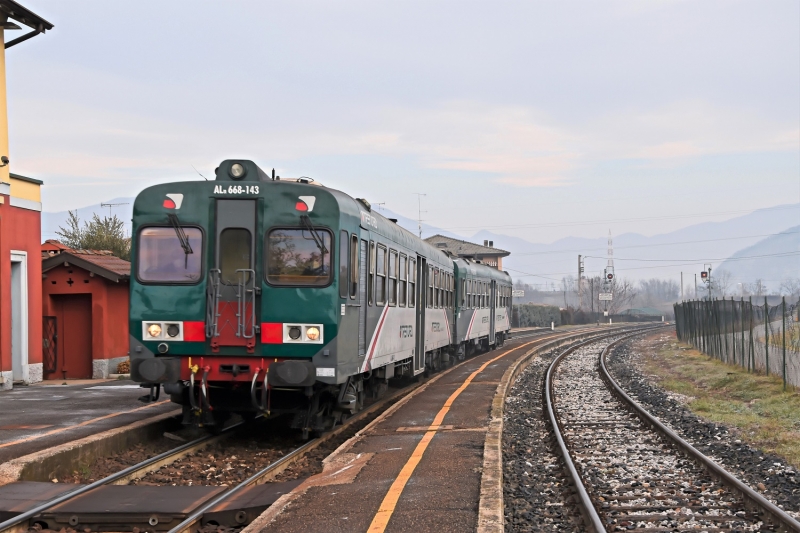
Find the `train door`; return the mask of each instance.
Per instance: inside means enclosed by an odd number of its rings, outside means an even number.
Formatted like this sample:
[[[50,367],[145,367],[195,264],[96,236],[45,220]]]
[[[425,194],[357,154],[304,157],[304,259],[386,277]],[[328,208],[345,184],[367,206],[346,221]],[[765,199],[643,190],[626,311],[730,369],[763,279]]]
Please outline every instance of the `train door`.
[[[495,344],[496,313],[497,289],[496,281],[492,280],[491,282],[490,295],[489,308],[490,306],[489,342],[490,346]]]
[[[366,240],[360,240],[359,259],[358,259],[360,267],[359,272],[358,296],[359,308],[358,339],[358,352],[360,358],[366,355],[366,331],[367,309],[367,272],[368,244]]]
[[[217,199],[214,232],[214,257],[215,267],[211,269],[208,282],[207,323],[207,335],[210,339],[212,351],[217,351],[220,346],[245,346],[249,354],[253,353],[256,341],[257,308],[256,301],[256,287],[260,286],[256,273],[256,224],[257,200]]]
[[[416,345],[414,355],[414,373],[415,375],[424,371],[425,367],[425,312],[427,304],[428,270],[426,259],[418,255],[417,257],[416,288]]]

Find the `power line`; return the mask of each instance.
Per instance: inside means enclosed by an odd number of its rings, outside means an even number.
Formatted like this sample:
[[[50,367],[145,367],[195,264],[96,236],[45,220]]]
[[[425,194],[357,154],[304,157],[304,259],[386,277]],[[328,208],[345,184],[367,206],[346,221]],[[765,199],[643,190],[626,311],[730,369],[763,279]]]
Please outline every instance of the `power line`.
[[[612,223],[666,220],[703,217],[719,215],[747,213],[752,213],[756,211],[796,209],[800,208],[800,206],[794,205],[790,206],[777,206],[769,208],[763,208],[731,211],[709,212],[681,215],[675,215],[652,217],[628,218],[584,221],[565,223],[526,224],[512,225],[482,226],[472,226],[442,227],[441,229],[451,230],[466,229],[531,228],[552,228]]]
[[[737,237],[710,239],[683,241],[678,241],[656,244],[650,244],[623,246],[617,246],[616,249],[627,249],[655,247],[686,244],[712,242],[734,240],[739,240],[751,238],[798,234],[799,232],[779,232],[781,233],[761,234]],[[542,252],[533,252],[513,253],[516,256],[547,255],[561,253],[575,253],[588,250],[586,248],[566,250],[565,249]],[[599,251],[605,248],[590,248],[588,251]]]
[[[771,254],[767,254],[751,256],[742,256],[738,258],[733,257],[725,258],[713,258],[691,259],[648,259],[626,258],[617,258],[615,259],[626,261],[657,262],[658,261],[662,262],[667,261],[689,261],[696,263],[707,261],[731,261],[743,259],[750,259],[768,257],[778,257],[790,255],[795,255],[800,253],[800,251],[793,251],[789,252],[782,252]],[[592,258],[603,259],[603,257],[586,255],[587,258]]]

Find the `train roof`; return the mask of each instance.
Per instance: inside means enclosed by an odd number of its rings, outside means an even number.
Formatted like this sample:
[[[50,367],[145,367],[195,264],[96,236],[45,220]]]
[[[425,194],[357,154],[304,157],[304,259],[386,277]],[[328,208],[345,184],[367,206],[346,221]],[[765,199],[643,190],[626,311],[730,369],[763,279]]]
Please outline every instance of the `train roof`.
[[[507,272],[498,270],[492,267],[479,263],[474,262],[463,258],[454,258],[453,260],[457,268],[475,276],[478,276],[504,282],[511,283],[511,276]]]

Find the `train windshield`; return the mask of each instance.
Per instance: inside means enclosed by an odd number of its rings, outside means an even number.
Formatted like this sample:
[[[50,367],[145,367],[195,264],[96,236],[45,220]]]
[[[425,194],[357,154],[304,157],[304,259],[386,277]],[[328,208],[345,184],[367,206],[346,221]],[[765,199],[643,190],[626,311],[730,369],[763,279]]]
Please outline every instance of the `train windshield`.
[[[187,227],[182,228],[194,253],[186,254],[173,227],[146,227],[139,232],[138,247],[137,275],[140,281],[155,283],[195,283],[201,278],[202,268],[202,233],[199,228]]]
[[[267,265],[267,281],[273,285],[296,286],[325,286],[329,284],[331,279],[331,235],[329,231],[316,227],[313,234],[309,229],[291,228],[293,229],[274,229],[268,234],[266,259]]]

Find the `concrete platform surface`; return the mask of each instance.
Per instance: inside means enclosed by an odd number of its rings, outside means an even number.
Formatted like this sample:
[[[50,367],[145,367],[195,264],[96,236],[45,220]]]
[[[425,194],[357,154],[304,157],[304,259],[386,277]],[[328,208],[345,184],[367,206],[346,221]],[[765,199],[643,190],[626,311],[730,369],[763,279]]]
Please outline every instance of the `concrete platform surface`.
[[[263,532],[302,533],[340,531],[435,532],[439,533],[475,531],[478,521],[484,441],[489,426],[491,407],[498,384],[509,366],[538,344],[552,340],[554,334],[508,342],[505,347],[473,358],[443,374],[386,416],[379,418],[349,444],[336,451],[340,457],[326,465],[325,472],[310,479],[265,513],[247,531],[254,531],[257,526]],[[382,519],[385,524],[376,526]]]
[[[129,380],[113,381],[82,381],[65,385],[17,387],[10,391],[0,393],[0,463],[70,441],[131,423],[176,409],[176,405],[164,399],[154,404],[144,404],[137,400],[148,391]]]

